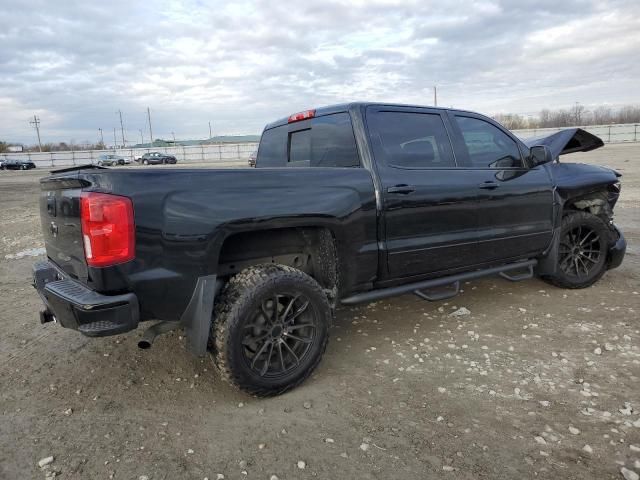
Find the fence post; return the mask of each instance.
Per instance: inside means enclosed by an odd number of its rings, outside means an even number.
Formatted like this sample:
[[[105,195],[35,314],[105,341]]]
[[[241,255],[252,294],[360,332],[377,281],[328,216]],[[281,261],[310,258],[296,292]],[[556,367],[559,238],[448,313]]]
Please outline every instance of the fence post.
[[[241,159],[240,150],[240,144],[237,144],[237,159],[239,160]]]
[[[611,141],[611,125],[609,125],[608,128],[608,143],[612,142]]]
[[[201,144],[200,147],[201,145],[201,157],[203,163],[205,160],[204,149],[204,145]]]

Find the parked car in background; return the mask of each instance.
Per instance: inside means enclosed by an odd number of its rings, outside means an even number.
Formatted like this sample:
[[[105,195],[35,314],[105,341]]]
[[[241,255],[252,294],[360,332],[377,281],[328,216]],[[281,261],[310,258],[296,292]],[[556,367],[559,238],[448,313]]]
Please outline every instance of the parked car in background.
[[[149,152],[141,156],[137,161],[144,165],[155,164],[176,164],[177,160],[175,156],[170,155],[158,152]]]
[[[249,156],[248,161],[249,167],[254,167],[256,166],[257,154],[258,152],[256,148]]]
[[[29,160],[7,159],[1,163],[0,169],[13,170],[21,170],[36,169],[36,164]]]
[[[130,164],[131,162],[130,160],[118,155],[114,154],[100,154],[97,161],[97,165],[102,166],[113,166]]]

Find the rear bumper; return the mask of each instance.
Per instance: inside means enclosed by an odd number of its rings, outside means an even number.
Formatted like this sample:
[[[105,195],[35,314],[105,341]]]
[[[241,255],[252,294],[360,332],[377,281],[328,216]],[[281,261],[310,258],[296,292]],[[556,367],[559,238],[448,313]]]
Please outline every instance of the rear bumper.
[[[70,278],[50,262],[39,262],[33,266],[33,284],[45,304],[46,309],[41,314],[41,321],[46,321],[52,319],[60,323],[63,327],[77,330],[88,336],[95,337],[113,335],[126,332],[137,328],[140,319],[138,299],[133,293],[114,295],[103,295],[90,289],[78,282]]]
[[[616,268],[622,263],[626,250],[626,241],[622,233],[618,228],[614,226],[615,229],[618,235],[618,239],[609,249],[607,259],[607,268],[610,269]]]

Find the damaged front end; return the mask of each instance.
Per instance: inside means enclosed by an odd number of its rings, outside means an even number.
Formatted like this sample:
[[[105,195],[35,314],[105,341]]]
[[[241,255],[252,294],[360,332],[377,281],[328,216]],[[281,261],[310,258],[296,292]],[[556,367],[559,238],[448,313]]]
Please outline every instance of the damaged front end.
[[[565,209],[574,209],[588,212],[599,217],[606,223],[609,228],[609,250],[607,260],[607,266],[609,270],[618,267],[621,263],[625,254],[626,248],[626,241],[622,233],[614,223],[614,207],[620,195],[621,186],[620,182],[607,184],[605,188],[576,198],[570,198],[565,201]]]
[[[559,228],[563,215],[568,211],[575,210],[588,212],[602,219],[609,229],[607,265],[609,269],[615,268],[621,264],[626,250],[626,242],[623,235],[614,223],[614,209],[621,192],[620,173],[610,168],[594,165],[577,163],[559,162],[559,156],[572,153],[590,151],[604,146],[604,142],[598,137],[580,128],[572,128],[559,131],[548,136],[523,140],[528,147],[543,145],[549,150],[554,161],[544,165],[553,180],[556,200],[558,230],[555,235],[554,247],[557,247]],[[540,263],[538,270],[542,272],[555,270],[553,246],[548,257]]]

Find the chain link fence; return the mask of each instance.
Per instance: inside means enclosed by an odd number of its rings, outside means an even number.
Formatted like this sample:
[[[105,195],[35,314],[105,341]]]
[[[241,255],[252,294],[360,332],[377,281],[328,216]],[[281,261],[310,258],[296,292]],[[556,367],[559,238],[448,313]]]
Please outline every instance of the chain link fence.
[[[213,166],[247,166],[249,155],[258,148],[258,142],[247,142],[245,143],[225,143],[209,145],[181,146],[150,148],[127,148],[123,149],[49,152],[38,152],[6,153],[0,154],[0,160],[9,159],[16,159],[29,160],[35,163],[37,167],[61,167],[92,164],[96,164],[99,160],[100,155],[107,154],[115,154],[130,160],[133,164],[136,159],[148,152],[160,152],[175,156],[179,163],[207,163]]]
[[[145,153],[156,151],[176,156],[178,163],[206,163],[215,166],[247,166],[249,155],[258,148],[258,142],[230,143],[206,145],[162,147],[156,148],[131,148],[103,150],[46,152],[0,153],[0,160],[10,159],[20,159],[33,161],[37,167],[60,167],[93,164],[97,163],[101,154],[115,154],[131,160],[132,163]],[[611,125],[600,125],[579,127],[599,137],[606,143],[615,143],[638,142],[640,138],[640,124],[615,124]],[[547,136],[569,127],[561,128],[546,128],[513,130],[514,134],[520,138],[531,138]]]
[[[579,127],[590,133],[595,135],[602,139],[604,143],[617,143],[636,142],[640,141],[640,124],[612,124],[610,125],[596,125]],[[531,129],[511,130],[515,135],[522,139],[527,138],[534,138],[547,136],[570,127],[560,127],[556,128],[547,128]]]

